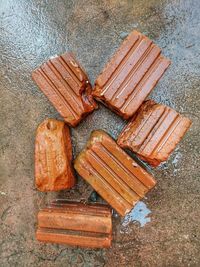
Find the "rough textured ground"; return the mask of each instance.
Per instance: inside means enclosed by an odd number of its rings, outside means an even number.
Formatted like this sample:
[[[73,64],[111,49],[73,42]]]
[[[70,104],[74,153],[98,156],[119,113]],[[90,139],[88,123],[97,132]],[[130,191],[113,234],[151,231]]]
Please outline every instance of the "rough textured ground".
[[[170,266],[200,266],[200,208],[199,129],[200,103],[199,99],[200,75],[200,0],[194,0],[102,0],[89,1],[51,0],[0,0],[0,93],[1,99],[0,118],[1,122],[0,131],[0,220],[0,267],[13,266],[70,266],[74,267],[105,266]],[[38,193],[34,186],[34,163],[33,158],[34,136],[37,125],[48,117],[60,118],[55,110],[31,79],[31,71],[37,66],[51,56],[69,50],[73,50],[93,81],[122,40],[133,29],[138,29],[153,39],[163,50],[164,54],[174,62],[150,97],[167,104],[193,119],[193,126],[166,164],[152,171],[158,181],[156,188],[140,203],[144,209],[140,208],[131,216],[124,221],[115,215],[114,222],[114,239],[112,248],[108,250],[75,249],[64,246],[39,244],[35,239],[36,216],[38,209],[56,195],[74,199],[87,199],[93,190],[81,180],[73,190],[54,194]],[[100,109],[91,115],[79,126],[72,130],[74,153],[77,154],[85,143],[92,129],[103,128],[115,137],[125,124],[120,118],[100,105]],[[141,224],[136,222],[140,216],[148,216]]]

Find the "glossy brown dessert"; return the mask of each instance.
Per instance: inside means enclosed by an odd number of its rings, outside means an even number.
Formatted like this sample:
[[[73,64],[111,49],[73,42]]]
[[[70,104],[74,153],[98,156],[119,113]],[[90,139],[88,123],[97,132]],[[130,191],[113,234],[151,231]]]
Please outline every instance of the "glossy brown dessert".
[[[137,201],[145,195],[156,183],[152,176],[135,162],[132,158],[123,151],[110,136],[103,131],[99,130],[93,132],[84,150],[76,158],[74,166],[77,171],[95,190],[100,195],[121,215],[123,216],[131,210]]]
[[[152,100],[147,100],[149,101],[145,101],[138,111],[133,117],[126,127],[123,130],[118,139],[117,143],[123,148],[127,148],[136,153],[142,159],[146,161],[153,166],[158,166],[162,162],[166,161],[175,148],[182,138],[190,126],[192,122],[187,118],[182,116],[171,108],[162,104],[158,104]]]
[[[70,133],[68,126],[64,122],[53,119],[47,119],[39,125],[36,133],[35,148],[35,183],[37,188],[41,191],[56,191],[71,188],[75,183],[75,179],[71,163],[72,159],[72,149]]]
[[[43,209],[39,211],[38,216],[38,228],[36,232],[36,236],[37,240],[44,242],[57,243],[75,246],[85,247],[92,248],[106,248],[111,246],[112,236],[112,214],[111,210],[107,205],[95,204],[86,204],[75,202],[71,202],[64,200],[57,200],[50,205]]]
[[[131,118],[145,99],[153,89],[170,64],[170,60],[161,55],[161,49],[157,46],[148,38],[142,34],[134,30],[125,40],[97,78],[93,92],[93,96],[125,119]]]
[[[77,125],[86,115],[94,110],[97,106],[92,97],[91,92],[92,88],[87,75],[83,70],[75,59],[73,53],[66,53],[64,54],[50,59],[45,63],[40,66],[40,67],[33,71],[32,77],[42,91],[48,98],[57,110],[68,124],[73,127]]]

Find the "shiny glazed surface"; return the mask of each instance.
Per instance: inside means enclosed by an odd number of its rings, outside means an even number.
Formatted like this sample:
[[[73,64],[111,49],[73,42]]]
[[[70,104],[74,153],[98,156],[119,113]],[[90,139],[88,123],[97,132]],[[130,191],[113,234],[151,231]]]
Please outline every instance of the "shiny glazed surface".
[[[69,125],[75,127],[86,115],[94,110],[97,106],[92,97],[91,92],[92,90],[91,85],[85,72],[81,68],[79,64],[72,53],[68,52],[59,56],[55,56],[50,58],[49,60],[33,71],[32,76],[33,79],[48,98],[64,119]]]
[[[1,32],[0,45],[0,116],[1,120],[0,141],[0,265],[4,267],[16,266],[51,267],[95,267],[115,267],[178,266],[200,266],[199,220],[200,216],[199,180],[200,166],[199,149],[200,110],[199,91],[200,63],[199,46],[200,0],[117,0],[113,1],[71,0],[28,0],[1,0],[0,5],[0,28]],[[78,177],[78,182],[73,190],[47,194],[36,190],[34,176],[34,149],[35,133],[38,125],[48,117],[63,120],[58,113],[31,78],[31,72],[54,55],[58,55],[72,50],[77,60],[83,65],[93,85],[98,75],[124,39],[134,29],[146,35],[161,48],[164,55],[173,62],[149,97],[158,102],[168,105],[193,121],[192,126],[166,163],[150,171],[156,178],[157,184],[142,201],[143,205],[136,206],[127,217],[126,223],[122,226],[124,218],[114,215],[113,230],[114,237],[111,249],[76,249],[61,245],[41,244],[35,238],[38,210],[57,197],[86,201],[94,190],[83,179]],[[101,128],[116,138],[126,124],[121,118],[100,104],[99,109],[86,117],[84,121],[71,131],[75,157],[85,146],[92,130]],[[146,215],[145,224],[142,228],[140,221]],[[92,198],[100,201],[101,197]]]
[[[147,192],[153,187],[155,186],[156,182],[153,177],[134,161],[129,155],[125,153],[107,133],[101,130],[93,131],[85,147],[77,157],[75,160],[74,167],[81,177],[82,177],[113,207],[121,216],[125,216],[130,211],[140,198],[144,197]]]
[[[36,233],[36,237],[38,241],[69,245],[83,247],[93,248],[97,248],[110,247],[112,238],[112,214],[111,210],[108,206],[102,205],[89,204],[85,204],[78,202],[68,202],[60,203],[58,199],[57,201],[51,204],[50,206],[40,210],[38,214],[38,227]]]
[[[72,149],[71,138],[69,128],[64,122],[52,119],[47,119],[39,125],[37,129],[35,143],[35,181],[37,189],[41,191],[57,191],[70,188],[74,186],[75,182],[75,178],[74,173],[72,166]]]
[[[177,145],[181,140],[191,125],[191,121],[174,110],[167,106],[159,104],[152,100],[147,100],[142,104],[140,108],[133,117],[127,125],[123,130],[119,136],[117,142],[122,148],[127,148],[138,154],[137,155],[141,158],[146,161],[153,166],[158,166],[162,162],[166,161]]]
[[[170,64],[170,60],[161,55],[161,49],[156,45],[146,36],[134,30],[128,36],[123,42],[104,68],[96,80],[93,94],[96,99],[99,100],[125,119],[132,117],[142,103],[154,88]]]

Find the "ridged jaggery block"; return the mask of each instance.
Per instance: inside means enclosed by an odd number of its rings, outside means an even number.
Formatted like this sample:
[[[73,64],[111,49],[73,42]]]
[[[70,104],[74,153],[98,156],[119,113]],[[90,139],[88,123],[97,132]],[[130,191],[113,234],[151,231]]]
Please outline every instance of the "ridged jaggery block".
[[[72,53],[69,52],[62,55],[54,57],[50,59],[32,72],[32,77],[41,90],[48,98],[67,123],[71,126],[76,126],[86,115],[94,110],[97,106],[92,97],[91,92],[92,88],[87,75],[75,59]]]
[[[152,176],[140,166],[127,154],[122,150],[110,136],[103,131],[99,130],[93,132],[85,148],[78,156],[75,160],[74,166],[77,172],[103,197],[119,214],[123,216],[131,210],[137,201],[143,197],[156,183]]]
[[[183,137],[186,132],[191,125],[191,121],[187,118],[181,115],[177,112],[171,108],[162,104],[158,104],[152,100],[147,100],[149,101],[145,101],[138,111],[127,125],[123,130],[118,139],[117,143],[123,148],[127,148],[136,153],[142,159],[146,161],[153,166],[158,166],[162,162],[166,161],[177,145]]]
[[[36,232],[36,236],[37,240],[44,242],[59,243],[69,245],[85,247],[96,248],[110,247],[112,239],[112,214],[111,210],[107,205],[95,204],[85,204],[76,202],[64,201],[60,201],[58,200],[50,205],[43,209],[39,211],[38,216],[38,228]]]
[[[107,64],[96,80],[93,92],[93,96],[125,119],[131,118],[145,99],[148,96],[170,64],[170,60],[161,55],[161,49],[157,46],[146,36],[134,30],[124,41],[117,51]]]
[[[71,163],[72,159],[72,149],[70,133],[68,126],[64,122],[53,119],[47,119],[39,125],[36,133],[35,146],[35,179],[36,187],[41,191],[56,191],[71,188],[75,183],[75,177],[73,172],[73,168]]]

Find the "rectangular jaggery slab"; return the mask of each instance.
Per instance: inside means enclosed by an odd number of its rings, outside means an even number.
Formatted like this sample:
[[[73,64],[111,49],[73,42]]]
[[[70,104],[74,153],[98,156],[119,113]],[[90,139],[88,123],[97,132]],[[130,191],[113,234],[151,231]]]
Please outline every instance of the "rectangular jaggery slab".
[[[156,183],[153,177],[145,170],[140,166],[128,155],[122,150],[110,136],[103,131],[99,130],[93,132],[85,148],[78,156],[75,160],[74,166],[77,172],[103,197],[119,214],[123,216],[131,210],[137,201],[145,195]]]
[[[96,80],[93,92],[93,96],[125,119],[131,118],[145,99],[153,89],[170,64],[170,60],[161,55],[161,51],[159,47],[154,44],[150,39],[137,31],[133,31],[124,41],[117,51],[107,64]]]
[[[75,178],[72,165],[71,163],[72,159],[72,147],[70,133],[68,126],[64,122],[53,119],[47,119],[39,125],[36,133],[35,146],[35,183],[38,190],[43,191],[57,191],[71,188],[75,183]]]
[[[91,85],[87,76],[87,75],[75,59],[72,53],[68,52],[50,59],[32,72],[32,77],[41,90],[47,97],[68,124],[73,127],[77,125],[86,115],[94,110],[97,106],[93,99],[91,95]]]
[[[191,125],[191,121],[187,118],[181,115],[177,112],[171,108],[162,104],[158,104],[152,100],[146,100],[142,105],[138,111],[133,117],[127,125],[119,136],[117,142],[122,148],[127,148],[136,153],[142,159],[146,161],[153,166],[158,166],[162,162],[166,161],[175,148]]]
[[[36,232],[36,236],[37,240],[44,242],[60,243],[65,244],[78,246],[91,247],[110,247],[112,238],[112,214],[111,210],[107,205],[95,204],[86,204],[77,202],[65,201],[57,201],[52,203],[45,208],[39,211],[38,216],[38,228]]]

